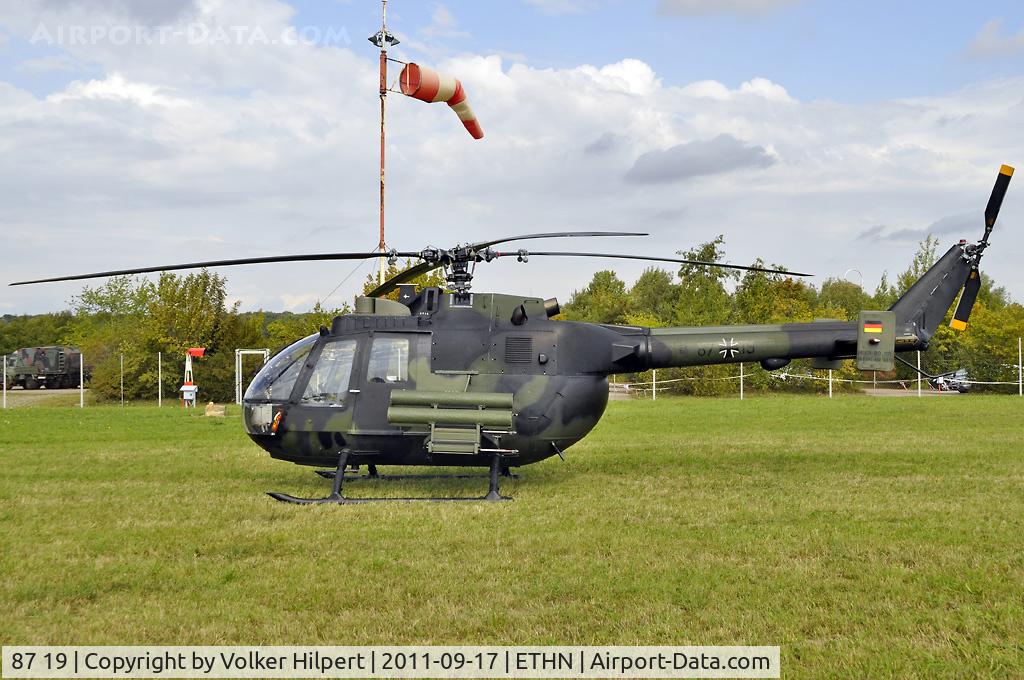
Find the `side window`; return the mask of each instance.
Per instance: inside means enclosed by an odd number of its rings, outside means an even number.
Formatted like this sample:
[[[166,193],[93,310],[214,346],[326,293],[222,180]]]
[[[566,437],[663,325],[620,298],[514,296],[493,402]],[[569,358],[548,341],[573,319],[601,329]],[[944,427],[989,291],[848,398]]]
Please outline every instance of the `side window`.
[[[410,343],[408,338],[390,336],[386,335],[376,335],[373,340],[367,373],[367,381],[393,383],[408,381]]]
[[[305,404],[317,406],[331,406],[342,405],[347,397],[357,344],[356,340],[348,339],[326,343],[310,376],[301,401]]]

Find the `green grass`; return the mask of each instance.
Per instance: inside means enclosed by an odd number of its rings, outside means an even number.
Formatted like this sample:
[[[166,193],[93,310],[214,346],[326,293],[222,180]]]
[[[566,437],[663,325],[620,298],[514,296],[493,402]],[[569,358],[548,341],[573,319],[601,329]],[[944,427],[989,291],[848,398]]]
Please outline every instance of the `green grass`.
[[[164,407],[28,408],[0,412],[0,641],[4,644],[775,644],[782,646],[783,677],[1021,677],[1024,660],[1024,399],[970,396],[945,399],[771,397],[613,402],[598,429],[566,456],[522,469],[522,478],[503,487],[517,499],[503,504],[388,504],[300,507],[274,503],[264,490],[321,496],[329,484],[307,469],[271,460],[245,438],[236,417],[212,420]],[[397,495],[482,492],[485,480],[391,484],[386,491]],[[381,492],[380,484],[349,485],[353,495]]]

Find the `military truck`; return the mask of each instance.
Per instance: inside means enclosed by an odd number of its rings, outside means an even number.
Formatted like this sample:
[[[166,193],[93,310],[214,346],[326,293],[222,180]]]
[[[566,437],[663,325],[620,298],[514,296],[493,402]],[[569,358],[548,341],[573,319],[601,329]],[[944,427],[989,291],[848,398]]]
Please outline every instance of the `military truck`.
[[[50,389],[79,387],[81,353],[77,348],[68,346],[23,347],[5,357],[8,387],[20,386],[30,391],[44,387]]]

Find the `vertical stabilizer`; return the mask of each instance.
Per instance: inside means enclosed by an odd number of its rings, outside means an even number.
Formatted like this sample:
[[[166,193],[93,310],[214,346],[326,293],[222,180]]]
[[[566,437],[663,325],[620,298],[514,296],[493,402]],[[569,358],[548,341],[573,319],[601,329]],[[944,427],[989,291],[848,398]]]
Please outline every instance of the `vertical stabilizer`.
[[[984,213],[984,233],[982,239],[972,245],[963,240],[954,246],[907,291],[890,309],[896,313],[898,323],[903,329],[916,335],[923,348],[927,346],[950,306],[959,293],[960,298],[950,325],[956,330],[965,330],[972,309],[981,287],[979,264],[988,242],[1014,170],[1011,166],[1002,165]]]
[[[947,312],[959,293],[974,264],[974,256],[968,252],[969,246],[962,241],[950,248],[889,310],[896,313],[897,325],[911,331],[925,347],[943,320]]]

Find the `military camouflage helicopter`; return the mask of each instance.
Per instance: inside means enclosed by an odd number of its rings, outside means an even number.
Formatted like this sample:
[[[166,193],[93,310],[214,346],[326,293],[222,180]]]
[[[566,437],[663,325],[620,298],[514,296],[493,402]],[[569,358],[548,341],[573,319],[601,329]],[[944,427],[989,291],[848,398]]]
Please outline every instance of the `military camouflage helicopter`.
[[[924,350],[959,292],[961,296],[950,325],[964,330],[981,285],[979,266],[1014,169],[1002,166],[986,209],[984,235],[977,243],[956,243],[887,311],[862,311],[858,322],[834,321],[772,325],[649,328],[552,320],[559,311],[558,301],[518,295],[471,292],[474,266],[509,256],[526,263],[530,257],[592,257],[633,259],[807,276],[797,272],[672,258],[562,251],[496,250],[503,243],[545,238],[643,235],[629,232],[571,232],[532,234],[438,249],[389,253],[390,259],[413,258],[421,262],[380,285],[367,296],[356,298],[354,313],[336,317],[330,325],[280,351],[255,377],[244,396],[244,427],[251,438],[275,458],[305,465],[334,466],[332,494],[314,500],[273,492],[274,499],[296,503],[346,503],[385,499],[348,498],[341,492],[347,468],[365,464],[373,477],[378,466],[489,466],[490,489],[483,499],[500,501],[499,477],[511,469],[558,455],[588,434],[601,417],[608,401],[608,376],[660,368],[758,361],[767,370],[780,369],[796,358],[812,358],[819,368],[836,367],[842,359],[854,359],[863,370],[892,370],[898,352]],[[349,252],[223,260],[122,270],[21,282],[13,285],[194,268],[261,263],[372,258],[379,255]],[[418,289],[407,281],[442,267],[448,286]],[[398,301],[381,297],[398,288]],[[388,500],[478,500],[449,498]]]

